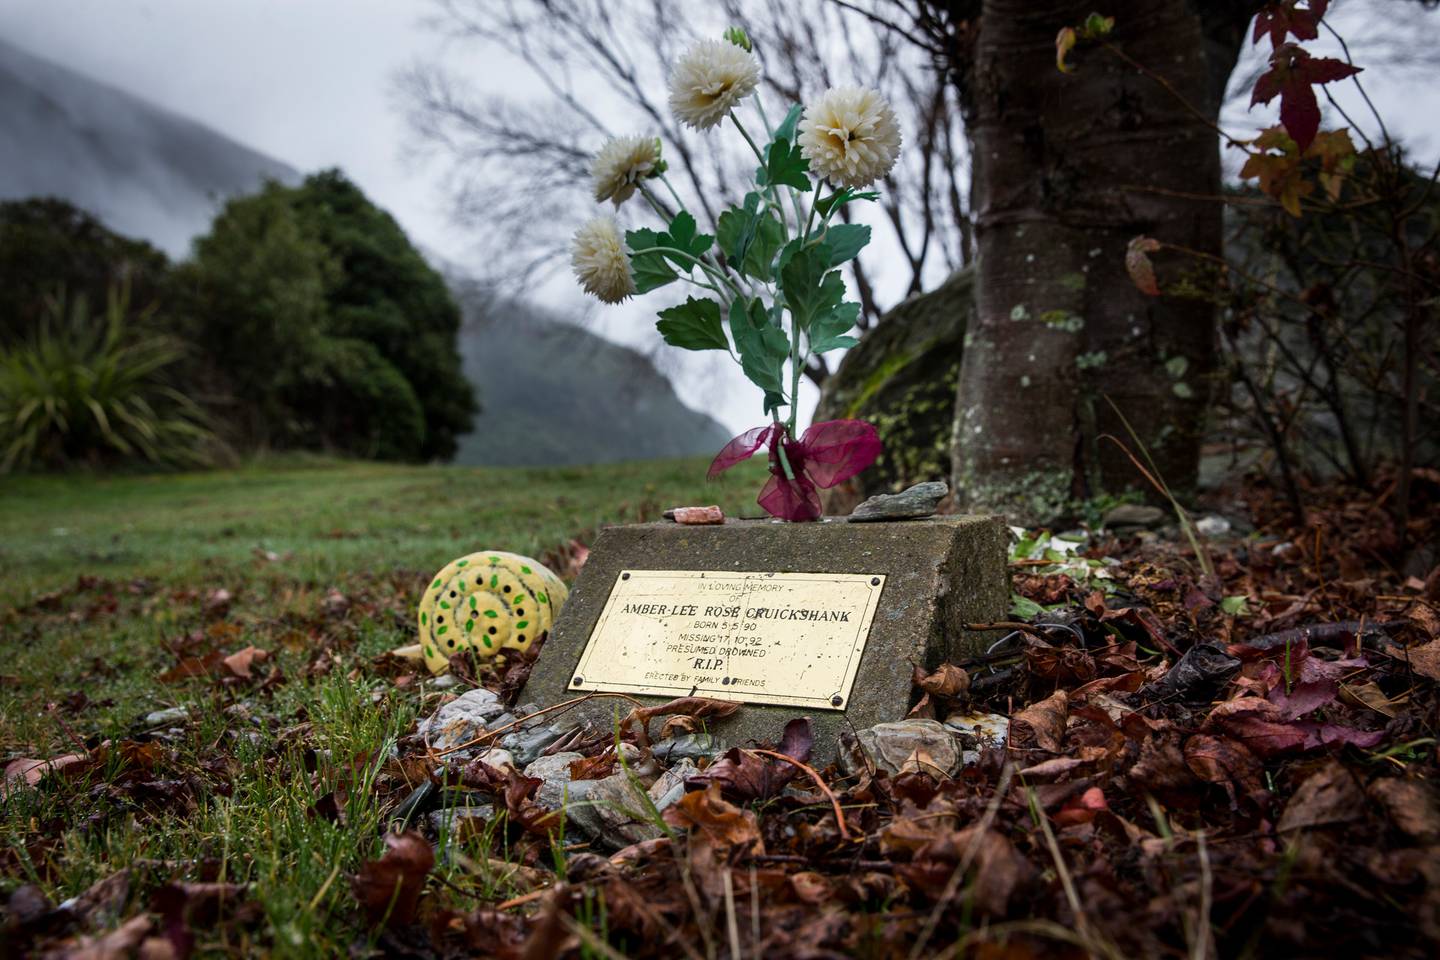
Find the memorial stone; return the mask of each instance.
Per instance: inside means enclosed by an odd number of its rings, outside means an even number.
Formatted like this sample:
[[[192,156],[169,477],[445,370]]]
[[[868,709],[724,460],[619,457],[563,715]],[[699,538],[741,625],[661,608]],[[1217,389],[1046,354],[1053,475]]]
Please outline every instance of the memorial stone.
[[[974,653],[987,636],[967,626],[1002,619],[1008,606],[1007,531],[1000,517],[962,516],[856,524],[835,520],[804,524],[730,520],[715,526],[688,526],[668,522],[610,527],[601,532],[541,653],[522,696],[550,706],[591,693],[623,693],[649,706],[687,695],[739,701],[746,705],[729,717],[709,722],[708,730],[736,746],[777,739],[787,720],[808,715],[815,727],[815,761],[833,761],[839,732],[904,719],[912,701],[912,665],[927,669]],[[576,706],[566,718],[607,726],[633,706],[621,698],[597,696]]]

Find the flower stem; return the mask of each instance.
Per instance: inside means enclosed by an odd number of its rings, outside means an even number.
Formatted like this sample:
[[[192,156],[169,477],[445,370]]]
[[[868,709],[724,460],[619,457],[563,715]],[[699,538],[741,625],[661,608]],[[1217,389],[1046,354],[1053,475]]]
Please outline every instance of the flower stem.
[[[817,178],[815,185],[814,193],[806,220],[804,232],[804,238],[808,240],[818,205],[819,196],[824,182],[824,178]]]
[[[776,448],[783,471],[787,479],[793,482],[795,478],[794,472],[787,455],[784,442],[786,435],[793,435],[793,428],[789,428],[782,424],[779,417],[778,411],[772,411],[775,424],[786,431],[777,441]],[[792,419],[793,417],[793,397],[792,399]]]
[[[737,128],[751,148],[755,155],[763,166],[765,163],[765,158],[762,152],[743,125],[735,112],[731,110],[729,115]]]

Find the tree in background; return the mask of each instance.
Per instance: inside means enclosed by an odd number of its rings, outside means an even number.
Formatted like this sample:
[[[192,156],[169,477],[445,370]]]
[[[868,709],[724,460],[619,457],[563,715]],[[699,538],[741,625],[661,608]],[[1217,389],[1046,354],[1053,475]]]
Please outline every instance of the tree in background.
[[[164,253],[145,242],[115,234],[88,213],[63,200],[51,197],[0,203],[0,345],[12,344],[36,332],[48,312],[47,299],[62,295],[97,305],[106,303],[112,289],[128,288],[130,302],[145,310],[163,298],[162,290],[170,268]]]
[[[292,204],[307,234],[316,238],[339,269],[326,294],[333,336],[369,343],[406,381],[416,397],[424,421],[419,456],[424,459],[448,459],[455,453],[457,437],[468,432],[476,406],[474,392],[462,372],[456,342],[462,315],[442,276],[422,258],[393,217],[373,204],[337,170],[314,174],[292,193]]]
[[[862,334],[902,297],[939,284],[968,260],[970,241],[965,207],[967,161],[954,90],[922,50],[872,25],[862,13],[825,0],[726,0],[718,5],[653,3],[648,0],[522,0],[510,4],[481,0],[433,0],[435,32],[485,57],[500,51],[517,61],[542,95],[535,101],[475,90],[460,73],[434,63],[418,65],[400,78],[420,151],[447,161],[449,188],[459,219],[480,224],[478,240],[490,274],[483,278],[513,293],[568,257],[564,213],[583,200],[593,154],[614,135],[658,134],[675,153],[675,185],[685,206],[710,219],[741,197],[735,192],[755,163],[747,150],[713,150],[703,134],[683,129],[664,100],[665,69],[698,35],[715,36],[728,23],[744,24],[764,69],[764,84],[786,101],[805,101],[843,76],[881,91],[895,107],[906,136],[906,151],[884,182],[875,242],[900,265],[888,295],[857,260],[846,265],[862,310],[856,325]],[[818,384],[831,372],[824,358],[814,357],[805,373]]]
[[[229,201],[208,233],[196,241],[193,259],[176,271],[190,339],[199,346],[206,366],[199,379],[210,379],[217,389],[207,399],[235,398],[232,427],[245,445],[330,449],[373,458],[418,460],[450,457],[475,408],[474,392],[461,373],[456,343],[460,314],[438,274],[423,261],[393,219],[373,205],[339,171],[326,171],[293,188],[272,182],[258,194]]]

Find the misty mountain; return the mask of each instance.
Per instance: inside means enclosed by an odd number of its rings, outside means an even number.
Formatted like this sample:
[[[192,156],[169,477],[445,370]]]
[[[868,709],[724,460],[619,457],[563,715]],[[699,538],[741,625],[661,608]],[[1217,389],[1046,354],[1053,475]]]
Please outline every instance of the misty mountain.
[[[729,432],[710,417],[682,405],[670,383],[643,354],[514,301],[488,301],[463,284],[453,284],[466,318],[460,342],[465,374],[478,388],[483,409],[472,433],[460,439],[455,463],[486,466],[580,464],[716,453],[730,438]]]
[[[224,199],[255,191],[267,177],[294,185],[301,179],[299,172],[206,126],[0,41],[0,200],[55,195],[91,212],[116,232],[149,240],[176,258],[188,254],[192,237],[205,233]],[[483,409],[471,434],[461,439],[456,463],[477,465],[579,464],[714,452],[728,440],[728,433],[715,421],[682,405],[669,382],[644,355],[519,303],[490,301],[456,268],[429,250],[425,256],[443,272],[467,316],[460,343],[466,376],[477,385]]]
[[[290,166],[242,145],[211,128],[0,41],[0,200],[57,195],[92,213],[113,230],[149,240],[174,257],[186,254],[191,238],[206,231],[223,199],[255,190],[267,177],[294,184],[300,175]]]

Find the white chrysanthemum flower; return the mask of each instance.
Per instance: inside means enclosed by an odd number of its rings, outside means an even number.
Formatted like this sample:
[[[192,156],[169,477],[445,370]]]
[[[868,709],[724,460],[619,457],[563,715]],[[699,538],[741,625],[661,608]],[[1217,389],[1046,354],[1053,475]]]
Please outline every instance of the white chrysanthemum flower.
[[[894,165],[900,151],[901,133],[893,109],[877,91],[869,88],[850,86],[829,89],[817,100],[807,105],[802,115],[797,140],[812,169],[833,183],[852,188],[864,187],[885,176]]]
[[[592,175],[595,199],[600,202],[609,199],[617,206],[634,194],[637,185],[641,180],[660,175],[663,171],[658,138],[642,136],[613,138],[605,143],[592,161]]]
[[[706,130],[720,123],[736,104],[754,91],[759,81],[759,64],[753,54],[728,41],[704,40],[698,43],[681,56],[675,65],[670,80],[669,104],[673,112],[684,124],[699,130]]]
[[[572,247],[572,267],[584,290],[606,303],[619,303],[636,293],[636,287],[630,268],[621,233],[615,220],[608,216],[599,216],[584,224],[575,234]]]

